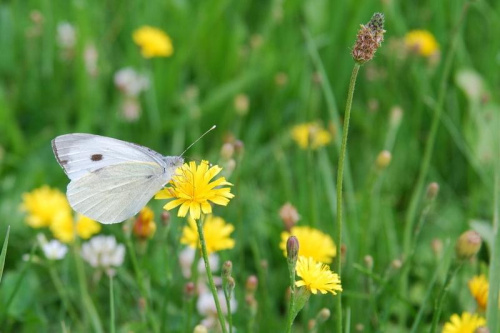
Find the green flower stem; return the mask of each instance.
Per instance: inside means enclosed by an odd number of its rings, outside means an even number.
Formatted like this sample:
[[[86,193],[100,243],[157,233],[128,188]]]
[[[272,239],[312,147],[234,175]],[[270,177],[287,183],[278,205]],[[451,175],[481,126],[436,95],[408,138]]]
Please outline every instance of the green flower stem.
[[[290,333],[292,330],[293,321],[295,317],[293,314],[295,307],[295,276],[296,274],[295,263],[291,264],[289,263],[289,267],[290,291],[290,299],[288,311],[287,322],[287,333]]]
[[[88,291],[86,281],[83,263],[79,252],[79,248],[75,242],[72,247],[73,254],[76,266],[78,280],[80,292],[84,307],[86,312],[90,319],[94,332],[100,333],[104,332],[98,313]]]
[[[224,289],[224,293],[226,302],[227,312],[229,329],[229,333],[231,333],[233,332],[232,325],[232,318],[230,301],[231,299],[231,293],[228,287],[225,287]]]
[[[48,271],[49,269],[49,274],[59,296],[62,301],[64,307],[71,317],[75,322],[79,322],[79,317],[71,302],[69,300],[68,294],[61,280],[58,275],[54,266],[55,262],[49,262]]]
[[[406,217],[403,239],[403,255],[405,260],[410,255],[412,241],[411,239],[414,222],[416,216],[419,203],[421,199],[426,178],[428,173],[439,126],[444,107],[444,103],[448,85],[448,79],[450,74],[457,43],[460,36],[459,31],[464,20],[469,6],[469,2],[465,3],[459,20],[456,27],[451,36],[451,42],[445,59],[443,72],[440,83],[437,101],[435,105],[431,127],[421,164],[419,173],[416,185],[411,197],[408,211]],[[405,295],[407,288],[407,277],[402,282],[400,291]]]
[[[356,80],[361,64],[355,63],[351,76],[345,110],[342,140],[338,164],[337,185],[337,221],[336,238],[338,251],[335,269],[338,275],[341,276],[341,257],[340,248],[342,244],[342,200],[343,196],[342,191],[343,180],[344,162],[346,153],[349,123],[353,97]],[[341,296],[339,295],[336,299],[336,316],[337,314],[336,323],[336,332],[342,332],[342,307]]]
[[[499,303],[499,293],[500,287],[498,282],[500,279],[500,228],[499,224],[500,194],[500,163],[498,152],[496,155],[496,164],[494,193],[493,198],[494,196],[493,228],[493,243],[491,253],[489,276],[489,286],[488,299],[486,313],[487,324],[491,332],[498,332],[500,325],[500,313],[498,305]],[[497,146],[499,142],[497,138]]]
[[[309,290],[308,290],[304,287],[298,288],[295,296],[295,300],[294,304],[290,308],[290,313],[289,318],[290,316],[290,322],[293,324],[294,321],[299,312],[300,312],[305,305],[309,299],[311,294]],[[286,332],[291,332],[291,324],[288,331]]]
[[[440,316],[442,308],[442,304],[450,285],[452,280],[463,265],[463,261],[454,261],[448,269],[447,275],[443,286],[439,293],[438,297],[436,300],[433,313],[434,313],[430,333],[435,333]]]
[[[198,269],[198,262],[200,258],[200,256],[199,251],[195,250],[194,253],[193,261],[191,265],[191,279],[195,287],[196,289],[197,287],[197,283],[199,274]],[[195,305],[195,299],[196,298],[192,297],[188,300],[187,309],[187,319],[185,325],[185,332],[188,333],[191,331],[191,323]]]
[[[125,238],[127,249],[131,259],[133,268],[139,288],[141,296],[146,302],[145,313],[146,311],[146,317],[154,332],[160,332],[155,320],[150,312],[150,303],[149,296],[146,289],[144,285],[144,279],[140,268],[138,262],[135,249],[132,243],[131,236],[129,233]]]
[[[115,333],[116,332],[115,325],[115,315],[114,298],[114,294],[113,277],[110,273],[109,276],[109,283],[110,295],[109,293],[110,299],[110,331],[111,333]]]
[[[216,287],[214,283],[212,274],[208,258],[208,254],[206,246],[206,242],[204,236],[202,222],[200,218],[196,220],[201,246],[202,254],[204,261],[210,289],[212,293],[216,307],[219,321],[223,333],[227,333],[226,325],[225,324],[225,320],[221,309]]]

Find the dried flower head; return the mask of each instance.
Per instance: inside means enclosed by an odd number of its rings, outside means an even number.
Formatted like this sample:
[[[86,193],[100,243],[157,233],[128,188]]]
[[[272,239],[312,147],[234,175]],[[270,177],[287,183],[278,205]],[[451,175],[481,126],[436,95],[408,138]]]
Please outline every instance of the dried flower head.
[[[366,25],[362,25],[358,33],[356,42],[354,46],[352,51],[352,55],[354,59],[357,63],[362,64],[372,59],[377,49],[380,47],[383,40],[385,31],[384,28],[384,15],[381,13],[375,13],[372,17],[370,21]]]

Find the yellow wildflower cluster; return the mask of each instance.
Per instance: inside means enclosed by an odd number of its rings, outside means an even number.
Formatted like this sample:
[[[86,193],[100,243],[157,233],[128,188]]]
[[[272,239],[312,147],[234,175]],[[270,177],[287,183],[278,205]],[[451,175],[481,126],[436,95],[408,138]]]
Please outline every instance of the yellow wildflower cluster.
[[[134,31],[133,35],[133,39],[136,44],[141,48],[141,53],[145,58],[160,57],[170,57],[173,53],[173,47],[172,42],[170,38],[166,33],[159,29],[154,27],[148,26],[144,26]]]
[[[468,285],[470,292],[476,301],[480,309],[484,311],[486,309],[487,301],[488,297],[489,285],[488,281],[484,274],[479,276],[474,276],[470,281],[469,279]]]
[[[101,230],[100,224],[80,214],[75,221],[72,214],[72,210],[64,194],[57,189],[53,189],[47,186],[43,186],[28,193],[24,193],[22,202],[21,209],[27,213],[26,221],[28,225],[34,228],[48,227],[52,232],[54,237],[63,242],[70,243],[78,236],[83,239],[87,239]]]
[[[300,148],[305,149],[311,148],[312,149],[316,149],[324,146],[331,142],[331,134],[326,130],[318,123],[314,122],[306,123],[294,126],[291,131],[292,137],[296,142]]]
[[[151,238],[156,231],[156,225],[154,219],[154,212],[150,208],[146,206],[139,213],[134,223],[133,230],[134,233],[138,238],[143,239]]]

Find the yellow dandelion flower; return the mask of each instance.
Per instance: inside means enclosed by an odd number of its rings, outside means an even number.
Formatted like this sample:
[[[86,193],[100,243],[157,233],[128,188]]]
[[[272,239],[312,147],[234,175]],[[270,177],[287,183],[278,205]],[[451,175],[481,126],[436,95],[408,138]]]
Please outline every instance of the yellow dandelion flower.
[[[156,225],[154,219],[154,212],[150,208],[146,206],[140,211],[138,216],[135,221],[133,228],[133,231],[136,236],[140,238],[145,239],[149,238],[153,236],[156,230]]]
[[[21,209],[29,214],[26,219],[29,226],[36,228],[49,227],[59,214],[71,214],[71,209],[65,195],[57,189],[53,189],[48,186],[43,186],[28,193],[23,193],[22,200]]]
[[[476,314],[472,314],[465,312],[460,316],[454,313],[451,317],[449,322],[444,325],[442,333],[474,333],[476,329],[482,326],[486,325],[486,320],[482,317]]]
[[[81,215],[79,215],[77,220],[76,223],[76,232],[79,237],[83,239],[88,239],[101,231],[101,224],[85,216]]]
[[[134,31],[133,35],[133,39],[136,44],[141,48],[141,53],[145,58],[160,57],[170,57],[173,53],[173,47],[172,42],[170,38],[166,33],[159,29],[154,27],[148,26],[144,26]]]
[[[299,242],[299,256],[310,257],[319,262],[330,264],[336,255],[336,247],[334,242],[330,236],[317,229],[311,228],[307,226],[296,226],[291,228],[290,232],[284,231],[281,235],[281,240],[280,247],[283,251],[286,258],[287,255],[286,250],[286,242],[290,236],[295,236]]]
[[[324,295],[329,292],[336,296],[337,291],[342,291],[341,282],[338,274],[334,273],[330,270],[329,266],[317,261],[310,257],[299,256],[296,267],[297,275],[303,279],[295,282],[296,286],[300,287],[304,286],[309,291],[316,295],[318,291]]]
[[[235,245],[235,241],[229,237],[234,230],[234,225],[227,223],[220,217],[209,215],[207,215],[203,224],[203,230],[208,254],[227,249],[232,249]],[[180,242],[194,248],[201,248],[196,221],[192,219],[188,219],[188,225],[184,227]]]
[[[414,51],[420,55],[424,57],[429,57],[433,55],[439,51],[439,45],[436,40],[432,33],[426,30],[412,30],[406,34],[405,39],[405,43],[408,49]]]
[[[484,311],[486,308],[488,296],[489,284],[487,279],[484,274],[483,275],[475,276],[470,280],[468,282],[468,286],[470,291],[472,295],[476,301],[480,309]]]
[[[75,237],[75,226],[72,215],[68,211],[68,213],[59,214],[54,220],[50,226],[50,229],[54,237],[64,243],[70,243],[74,241]]]
[[[186,163],[181,167],[176,170],[176,173],[170,182],[171,186],[163,189],[155,196],[155,199],[174,199],[162,207],[167,211],[179,206],[178,217],[185,217],[189,211],[191,219],[200,219],[201,213],[206,214],[212,213],[212,208],[210,202],[219,205],[226,206],[230,199],[234,197],[229,187],[219,187],[222,186],[232,186],[232,184],[226,181],[225,177],[221,177],[213,181],[210,181],[223,169],[218,166],[209,167],[208,161],[202,161],[198,167],[193,161],[188,164]]]
[[[313,122],[311,123],[306,123],[294,126],[291,131],[292,137],[301,148],[305,149],[309,148],[316,149],[326,145],[331,142],[331,134],[326,130],[318,123]]]

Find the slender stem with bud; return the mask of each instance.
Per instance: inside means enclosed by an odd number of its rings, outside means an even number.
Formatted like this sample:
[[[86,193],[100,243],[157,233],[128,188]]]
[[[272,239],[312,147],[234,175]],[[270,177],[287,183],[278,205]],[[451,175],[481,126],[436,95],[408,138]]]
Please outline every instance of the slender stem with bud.
[[[221,309],[220,302],[219,302],[217,290],[214,282],[211,270],[209,263],[208,254],[206,243],[204,235],[202,222],[201,219],[197,219],[196,222],[201,245],[202,255],[204,260],[206,272],[208,278],[209,286],[213,296],[217,311],[217,313],[222,332],[227,333],[226,325],[223,313]]]

